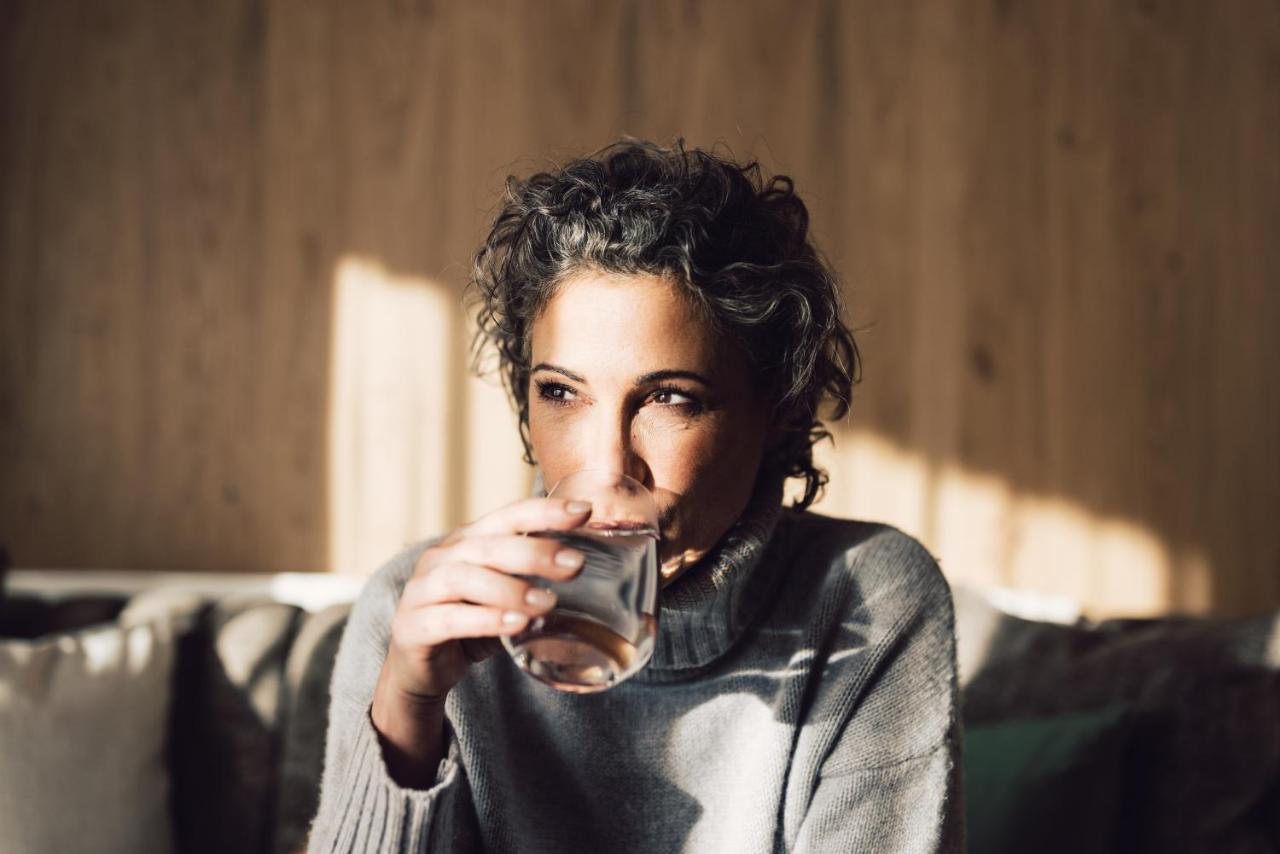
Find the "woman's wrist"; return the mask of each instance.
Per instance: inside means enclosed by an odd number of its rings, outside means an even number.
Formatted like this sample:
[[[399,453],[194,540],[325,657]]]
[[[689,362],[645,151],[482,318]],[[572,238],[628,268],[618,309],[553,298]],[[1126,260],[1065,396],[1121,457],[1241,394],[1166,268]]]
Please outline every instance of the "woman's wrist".
[[[385,669],[376,688],[370,710],[371,721],[378,735],[385,764],[392,779],[403,788],[426,789],[435,785],[439,763],[445,757],[444,718],[444,699],[427,701],[401,692],[385,678]]]

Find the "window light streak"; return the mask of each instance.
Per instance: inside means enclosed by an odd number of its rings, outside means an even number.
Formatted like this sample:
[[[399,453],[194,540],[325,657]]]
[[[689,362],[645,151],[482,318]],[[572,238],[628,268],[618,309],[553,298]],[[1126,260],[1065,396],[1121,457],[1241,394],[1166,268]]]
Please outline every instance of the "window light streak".
[[[407,544],[442,532],[448,495],[445,454],[450,450],[447,417],[454,339],[452,326],[457,307],[444,288],[420,278],[391,275],[375,262],[350,256],[339,262],[335,280],[330,431],[330,565],[340,573],[369,574]]]
[[[1030,600],[1042,595],[1044,607],[1060,615],[1078,606],[1088,617],[1153,615],[1170,611],[1204,611],[1211,604],[1212,568],[1205,553],[1193,545],[1171,545],[1149,528],[1133,520],[1104,516],[1066,498],[1025,492],[1000,477],[951,464],[937,464],[871,432],[857,430],[837,434],[835,442],[817,445],[815,460],[831,472],[829,491],[813,509],[829,515],[887,522],[917,537],[938,559],[950,582],[1019,592],[1023,607],[1036,608]]]

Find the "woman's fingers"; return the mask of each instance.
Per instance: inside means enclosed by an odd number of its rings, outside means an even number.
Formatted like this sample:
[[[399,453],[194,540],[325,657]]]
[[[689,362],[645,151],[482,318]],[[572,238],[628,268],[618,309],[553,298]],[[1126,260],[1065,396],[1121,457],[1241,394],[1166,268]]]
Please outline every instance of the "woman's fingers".
[[[433,647],[450,641],[471,638],[481,638],[515,634],[526,628],[531,618],[528,614],[495,607],[449,602],[399,612],[393,620],[393,633],[399,645],[413,647]]]
[[[538,575],[554,580],[566,580],[577,574],[585,560],[582,552],[547,537],[512,535],[493,535],[467,538],[451,546],[440,557],[442,562],[462,562],[485,566],[505,572],[520,575]]]
[[[528,498],[511,503],[480,518],[460,530],[463,539],[482,535],[533,532],[543,530],[566,530],[582,525],[590,515],[591,505],[587,502],[547,498]]]
[[[555,603],[554,594],[524,580],[489,567],[462,562],[449,562],[436,567],[430,571],[412,579],[406,584],[401,600],[405,607],[416,608],[450,602],[462,602],[528,614],[546,613]]]
[[[454,531],[419,555],[413,576],[402,590],[391,626],[392,651],[384,663],[383,674],[408,691],[425,696],[444,697],[463,675],[468,662],[480,661],[494,650],[496,639],[525,630],[532,619],[549,611],[556,604],[554,595],[530,583],[528,576],[540,576],[554,580],[568,579],[580,571],[585,555],[549,538],[521,534],[570,529],[585,524],[591,515],[590,503],[536,497],[512,503]]]
[[[400,658],[415,662],[410,680],[419,693],[444,696],[465,670],[459,659],[475,662],[493,651],[495,639],[523,631],[533,619],[554,607],[555,595],[532,584],[526,576],[539,576],[553,580],[565,580],[579,573],[585,555],[550,538],[521,534],[570,529],[585,524],[591,515],[591,504],[560,499],[536,498],[515,502],[456,530],[421,554],[414,574],[401,593],[392,627],[392,645],[406,654]]]

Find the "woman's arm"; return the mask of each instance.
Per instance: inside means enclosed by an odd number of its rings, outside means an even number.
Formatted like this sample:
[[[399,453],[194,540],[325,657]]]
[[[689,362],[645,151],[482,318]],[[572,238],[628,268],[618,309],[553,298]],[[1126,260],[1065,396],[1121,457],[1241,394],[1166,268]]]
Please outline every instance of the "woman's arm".
[[[331,688],[331,707],[320,809],[314,824],[311,848],[317,851],[468,851],[473,845],[476,811],[443,713],[447,696],[476,659],[475,650],[494,650],[499,636],[513,634],[554,605],[554,597],[527,579],[531,574],[562,581],[580,573],[584,554],[551,539],[522,536],[527,531],[572,528],[584,522],[591,510],[590,503],[537,497],[510,503],[426,545],[405,551],[371,578],[354,608],[339,648]]]
[[[403,772],[399,783],[389,770],[382,740],[370,717],[374,694],[390,640],[390,628],[401,590],[424,546],[418,546],[403,552],[371,577],[351,613],[338,650],[332,681],[324,768],[318,813],[312,823],[308,852],[389,852],[474,851],[474,814],[467,781],[445,722],[440,733],[441,759],[419,779]]]
[[[370,718],[378,734],[384,760],[391,777],[402,787],[413,789],[429,789],[435,783],[435,770],[444,758],[447,740],[444,702],[426,701],[402,694],[384,678],[380,677],[375,692],[375,697],[370,712]]]

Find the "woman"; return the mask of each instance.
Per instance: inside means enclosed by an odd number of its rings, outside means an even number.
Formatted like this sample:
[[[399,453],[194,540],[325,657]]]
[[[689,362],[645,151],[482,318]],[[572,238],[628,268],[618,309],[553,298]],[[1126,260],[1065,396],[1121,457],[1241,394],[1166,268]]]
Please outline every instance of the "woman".
[[[521,674],[496,644],[555,603],[523,577],[570,578],[583,556],[553,540],[519,536],[524,531],[576,527],[590,508],[543,496],[516,502],[393,559],[371,579],[351,615],[336,661],[321,803],[311,837],[311,851],[732,852],[959,851],[963,845],[953,621],[949,590],[932,558],[915,540],[887,526],[828,518],[806,511],[826,480],[811,458],[824,398],[843,417],[859,362],[852,337],[841,321],[835,280],[809,241],[807,211],[785,176],[763,182],[757,165],[740,166],[704,151],[626,141],[554,171],[508,182],[506,198],[474,265],[482,343],[493,344],[517,411],[527,457],[548,485],[583,467],[625,472],[650,487],[660,507],[662,579],[657,643],[650,665],[624,684],[595,696],[558,693]],[[783,482],[803,478],[803,497],[783,508]]]

